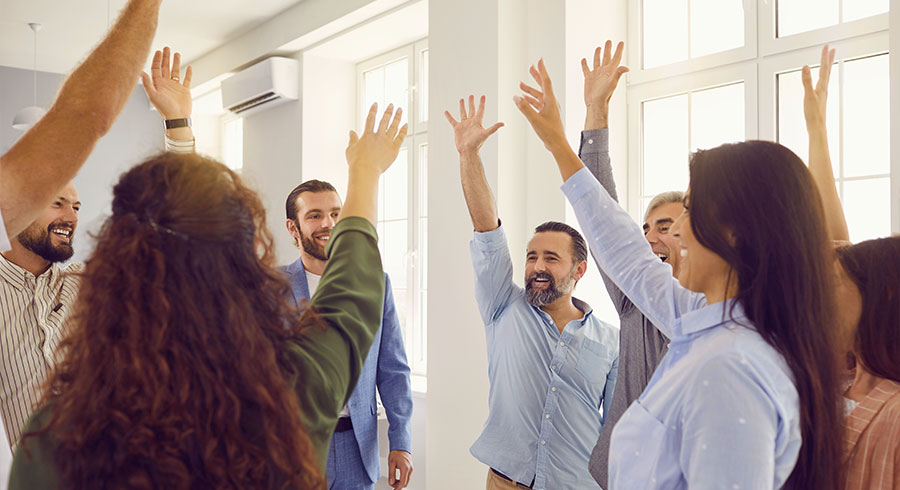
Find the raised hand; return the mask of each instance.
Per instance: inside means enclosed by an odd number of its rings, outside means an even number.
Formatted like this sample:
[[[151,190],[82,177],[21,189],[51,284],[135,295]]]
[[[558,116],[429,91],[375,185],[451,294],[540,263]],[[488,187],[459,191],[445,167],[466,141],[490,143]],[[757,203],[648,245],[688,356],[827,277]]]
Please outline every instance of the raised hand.
[[[568,145],[565,139],[564,129],[557,100],[554,94],[551,81],[542,58],[536,68],[532,65],[530,69],[530,73],[540,88],[539,90],[524,83],[520,83],[520,89],[525,92],[525,96],[515,96],[514,101],[519,109],[527,119],[538,136],[549,150],[554,151],[554,147],[561,144]]]
[[[181,54],[176,52],[172,58],[171,68],[170,59],[171,52],[169,47],[165,47],[162,51],[156,50],[151,65],[151,74],[142,73],[143,86],[149,100],[165,119],[175,119],[191,117],[192,108],[192,98],[190,90],[192,74],[192,66],[187,66],[182,80],[181,73]]]
[[[476,110],[474,95],[469,95],[468,100],[469,108],[467,113],[465,99],[459,99],[460,121],[455,120],[449,111],[445,111],[445,116],[453,128],[456,147],[460,154],[475,152],[479,150],[488,137],[505,125],[501,122],[496,123],[489,128],[484,128],[483,121],[486,97],[482,95]]]
[[[584,99],[587,110],[585,125],[585,129],[601,129],[607,127],[608,121],[609,102],[622,75],[630,70],[627,66],[620,66],[625,42],[619,42],[616,47],[615,55],[611,54],[612,48],[612,42],[607,40],[603,49],[596,47],[593,58],[593,70],[589,65],[587,60],[583,58],[581,62],[584,78]]]
[[[817,129],[824,129],[826,124],[826,111],[828,86],[835,55],[835,50],[826,45],[822,48],[818,80],[814,87],[812,83],[811,68],[807,65],[802,68],[802,82],[804,89],[804,114],[808,130]]]
[[[373,170],[380,174],[386,171],[394,161],[406,136],[408,128],[407,124],[399,127],[403,109],[398,109],[394,115],[393,103],[387,107],[377,128],[374,126],[377,113],[377,103],[372,105],[367,117],[364,130],[361,137],[354,131],[350,131],[350,140],[345,152],[348,163],[352,170]]]

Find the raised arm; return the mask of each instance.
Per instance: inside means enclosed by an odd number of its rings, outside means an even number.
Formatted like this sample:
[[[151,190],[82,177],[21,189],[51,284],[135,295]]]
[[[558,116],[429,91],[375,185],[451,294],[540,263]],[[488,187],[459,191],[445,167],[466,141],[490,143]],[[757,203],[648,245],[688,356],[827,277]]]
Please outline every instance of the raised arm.
[[[486,96],[481,96],[477,110],[474,95],[468,97],[469,108],[467,112],[464,98],[459,100],[460,120],[456,121],[449,111],[445,111],[445,116],[453,128],[456,147],[460,157],[460,170],[462,186],[468,209],[476,232],[485,232],[498,228],[499,222],[496,204],[485,176],[479,151],[484,142],[504,124],[500,121],[489,128],[484,128],[483,123]]]
[[[160,114],[164,121],[189,120],[192,113],[192,96],[190,91],[192,75],[192,67],[188,66],[184,71],[183,81],[181,77],[181,55],[177,52],[172,55],[169,47],[165,47],[162,51],[156,50],[151,65],[151,74],[142,73],[142,84],[149,100]],[[184,126],[166,129],[167,145],[167,150],[177,152],[192,152],[194,148],[194,136],[190,126]]]
[[[130,0],[107,36],[78,68],[66,79],[56,100],[45,116],[14,145],[7,153],[0,157],[0,205],[7,233],[12,237],[17,235],[38,217],[56,195],[59,189],[74,178],[100,138],[108,131],[130,97],[148,53],[157,25],[159,7],[162,0]]]
[[[804,66],[802,70],[802,81],[804,89],[804,113],[809,139],[809,168],[822,198],[827,230],[832,241],[849,241],[849,233],[846,221],[836,187],[829,150],[826,126],[826,111],[828,88],[831,71],[834,61],[835,51],[826,45],[822,50],[818,81],[813,87],[810,66]]]
[[[703,295],[686,290],[671,276],[671,269],[655,256],[639,227],[590,174],[566,141],[564,129],[548,72],[542,60],[530,71],[541,89],[520,84],[525,95],[514,99],[519,109],[526,117],[534,130],[554,156],[564,183],[563,190],[574,209],[580,225],[585,234],[593,256],[599,266],[664,335],[671,338],[676,319],[683,313],[706,305]]]

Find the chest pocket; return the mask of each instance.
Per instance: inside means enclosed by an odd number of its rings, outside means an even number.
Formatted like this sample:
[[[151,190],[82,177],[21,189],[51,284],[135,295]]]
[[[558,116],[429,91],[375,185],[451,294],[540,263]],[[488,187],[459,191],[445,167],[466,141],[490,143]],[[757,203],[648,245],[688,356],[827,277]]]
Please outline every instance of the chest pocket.
[[[613,357],[608,348],[602,344],[585,338],[582,342],[582,347],[580,352],[580,356],[576,365],[576,370],[590,382],[596,384],[605,383],[607,375],[611,367],[613,361]]]
[[[678,468],[676,464],[672,464],[669,472],[659,464],[659,455],[667,450],[667,427],[644,408],[639,401],[634,401],[615,426],[611,437],[609,457],[609,488],[629,488],[652,489],[677,487],[680,479],[680,472],[671,470]]]

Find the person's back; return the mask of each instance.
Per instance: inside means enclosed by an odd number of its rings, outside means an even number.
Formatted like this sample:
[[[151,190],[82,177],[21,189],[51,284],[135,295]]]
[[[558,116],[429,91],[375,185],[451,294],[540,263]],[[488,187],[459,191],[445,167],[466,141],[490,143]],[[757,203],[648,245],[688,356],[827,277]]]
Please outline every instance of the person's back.
[[[351,177],[345,213],[334,230],[328,252],[331,260],[309,310],[301,320],[287,299],[290,287],[273,265],[272,248],[260,199],[223,165],[198,156],[159,155],[127,172],[114,189],[113,214],[101,231],[94,254],[86,263],[81,293],[73,315],[72,336],[61,346],[66,357],[51,376],[43,407],[32,417],[13,463],[10,488],[321,488],[327,443],[349,391],[358,376],[381,314],[384,283],[374,226],[378,176],[394,160],[406,129],[398,130],[399,118],[374,132],[374,107],[363,138],[352,140],[347,152]],[[367,265],[349,266],[356,259]]]

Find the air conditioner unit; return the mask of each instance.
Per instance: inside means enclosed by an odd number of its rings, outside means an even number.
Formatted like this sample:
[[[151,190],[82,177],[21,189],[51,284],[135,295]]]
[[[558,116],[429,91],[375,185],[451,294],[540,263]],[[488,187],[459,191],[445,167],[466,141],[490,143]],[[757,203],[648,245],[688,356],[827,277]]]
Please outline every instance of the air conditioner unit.
[[[233,113],[244,116],[294,100],[299,98],[299,68],[298,63],[295,59],[280,57],[271,57],[249,67],[222,81],[221,90],[223,106]]]

